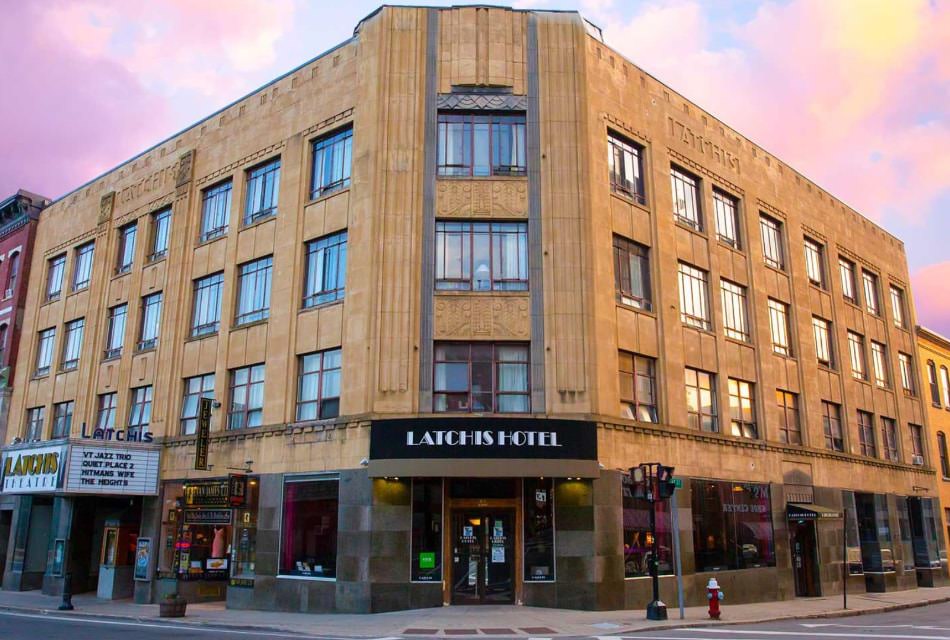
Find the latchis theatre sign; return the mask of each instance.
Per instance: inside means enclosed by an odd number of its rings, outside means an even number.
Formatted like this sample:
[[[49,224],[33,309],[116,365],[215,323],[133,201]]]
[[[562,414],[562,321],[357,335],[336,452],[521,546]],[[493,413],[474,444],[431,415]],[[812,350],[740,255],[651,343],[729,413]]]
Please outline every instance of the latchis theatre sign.
[[[2,492],[7,493],[35,493],[52,492],[62,488],[62,472],[66,465],[65,453],[67,449],[66,445],[59,444],[53,447],[45,446],[13,449],[2,451]]]

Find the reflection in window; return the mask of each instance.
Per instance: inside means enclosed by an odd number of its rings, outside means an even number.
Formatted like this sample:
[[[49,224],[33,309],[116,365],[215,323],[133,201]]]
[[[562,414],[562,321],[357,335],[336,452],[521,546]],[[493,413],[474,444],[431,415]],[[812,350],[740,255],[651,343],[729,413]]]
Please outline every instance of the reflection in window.
[[[623,137],[611,131],[608,135],[608,160],[611,189],[615,192],[620,193],[634,199],[641,204],[645,204],[645,195],[643,179],[642,147]]]
[[[529,582],[551,582],[555,581],[553,479],[543,479],[525,478],[523,486],[524,530],[524,581]]]
[[[433,404],[435,412],[473,412],[524,413],[530,411],[528,346],[520,343],[458,343],[446,342],[435,344]]]
[[[674,219],[698,231],[702,231],[703,226],[699,194],[699,179],[677,168],[671,167],[671,181]]]
[[[526,132],[525,115],[521,113],[440,113],[438,117],[438,176],[517,176],[526,175]]]
[[[718,189],[713,189],[713,199],[716,222],[716,228],[718,239],[736,249],[740,249],[740,243],[738,217],[738,201],[733,197]]]
[[[347,232],[343,231],[307,243],[306,271],[305,275],[303,307],[308,308],[342,299],[344,295],[347,251]]]
[[[353,130],[351,126],[316,139],[313,143],[311,185],[310,198],[314,199],[350,186],[351,175]]]
[[[269,318],[272,270],[273,260],[272,255],[240,265],[238,269],[238,286],[237,309],[235,320],[235,325],[240,325],[263,320]]]
[[[436,222],[436,289],[443,290],[483,291],[496,290],[523,291],[528,289],[527,225],[523,223],[494,223]]]
[[[613,241],[615,284],[617,299],[619,303],[650,311],[652,307],[652,301],[650,284],[649,249],[645,246],[615,235]]]
[[[443,482],[441,478],[412,478],[411,565],[411,580],[419,582],[442,582],[442,500]]]
[[[276,214],[278,202],[280,167],[280,158],[277,158],[251,169],[247,173],[244,220],[244,224],[248,225]]]
[[[753,384],[745,381],[729,378],[728,383],[729,387],[730,415],[731,431],[732,435],[753,439],[758,439],[753,393]]]
[[[195,280],[193,284],[194,292],[191,336],[198,336],[216,333],[219,329],[222,291],[223,283],[223,274],[217,273]]]
[[[656,363],[655,359],[621,350],[618,354],[621,413],[624,417],[645,422],[658,423],[658,415],[656,385]]]
[[[775,566],[774,546],[769,485],[761,484],[692,480],[692,508],[696,572]]]
[[[761,215],[760,220],[761,237],[763,248],[763,257],[766,264],[777,269],[785,269],[784,252],[782,234],[782,223],[767,216]]]
[[[299,356],[298,391],[296,413],[296,420],[301,421],[333,418],[339,414],[341,363],[341,348]]]
[[[262,420],[264,384],[264,364],[259,364],[232,370],[231,381],[230,406],[228,417],[228,429],[241,429],[261,426]]]
[[[688,420],[688,426],[693,429],[709,432],[719,432],[716,392],[715,374],[690,368],[685,368],[685,380]]]
[[[625,578],[649,576],[653,541],[650,525],[650,503],[646,499],[634,497],[629,478],[625,473],[623,477],[622,517],[623,533],[624,574]],[[656,502],[657,559],[659,576],[672,574],[674,568],[670,503],[667,499]]]
[[[214,373],[206,374],[184,379],[184,391],[181,418],[181,434],[190,435],[196,433],[200,398],[214,399]]]
[[[227,233],[229,222],[232,185],[232,180],[228,180],[206,189],[202,193],[202,212],[200,240],[205,241],[218,237]]]

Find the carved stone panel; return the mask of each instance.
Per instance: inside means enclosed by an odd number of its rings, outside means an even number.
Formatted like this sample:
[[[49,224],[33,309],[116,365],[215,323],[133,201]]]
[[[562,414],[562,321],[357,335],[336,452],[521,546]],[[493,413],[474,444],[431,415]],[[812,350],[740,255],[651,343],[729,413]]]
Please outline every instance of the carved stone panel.
[[[510,339],[526,340],[530,338],[530,306],[528,296],[454,295],[437,295],[434,308],[434,336],[435,340]]]
[[[528,186],[526,180],[464,180],[453,179],[437,181],[436,213],[437,217],[484,217],[513,218],[528,217]]]
[[[99,224],[107,223],[112,217],[115,199],[115,191],[110,191],[101,196],[100,201],[99,214],[97,222]]]

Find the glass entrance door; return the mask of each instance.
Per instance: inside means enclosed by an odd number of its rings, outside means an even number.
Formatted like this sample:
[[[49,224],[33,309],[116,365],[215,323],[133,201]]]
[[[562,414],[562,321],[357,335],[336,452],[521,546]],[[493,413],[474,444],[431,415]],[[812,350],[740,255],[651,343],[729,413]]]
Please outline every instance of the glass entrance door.
[[[501,604],[514,602],[514,510],[461,510],[453,512],[452,550],[453,554],[452,575],[452,603],[457,604]]]

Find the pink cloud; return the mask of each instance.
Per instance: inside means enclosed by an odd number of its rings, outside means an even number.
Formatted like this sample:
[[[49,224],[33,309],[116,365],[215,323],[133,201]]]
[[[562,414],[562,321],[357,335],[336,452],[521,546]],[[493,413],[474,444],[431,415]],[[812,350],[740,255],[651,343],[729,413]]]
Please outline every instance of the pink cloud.
[[[922,268],[913,274],[914,297],[917,307],[919,324],[935,330],[944,335],[950,335],[950,275],[950,260]]]

